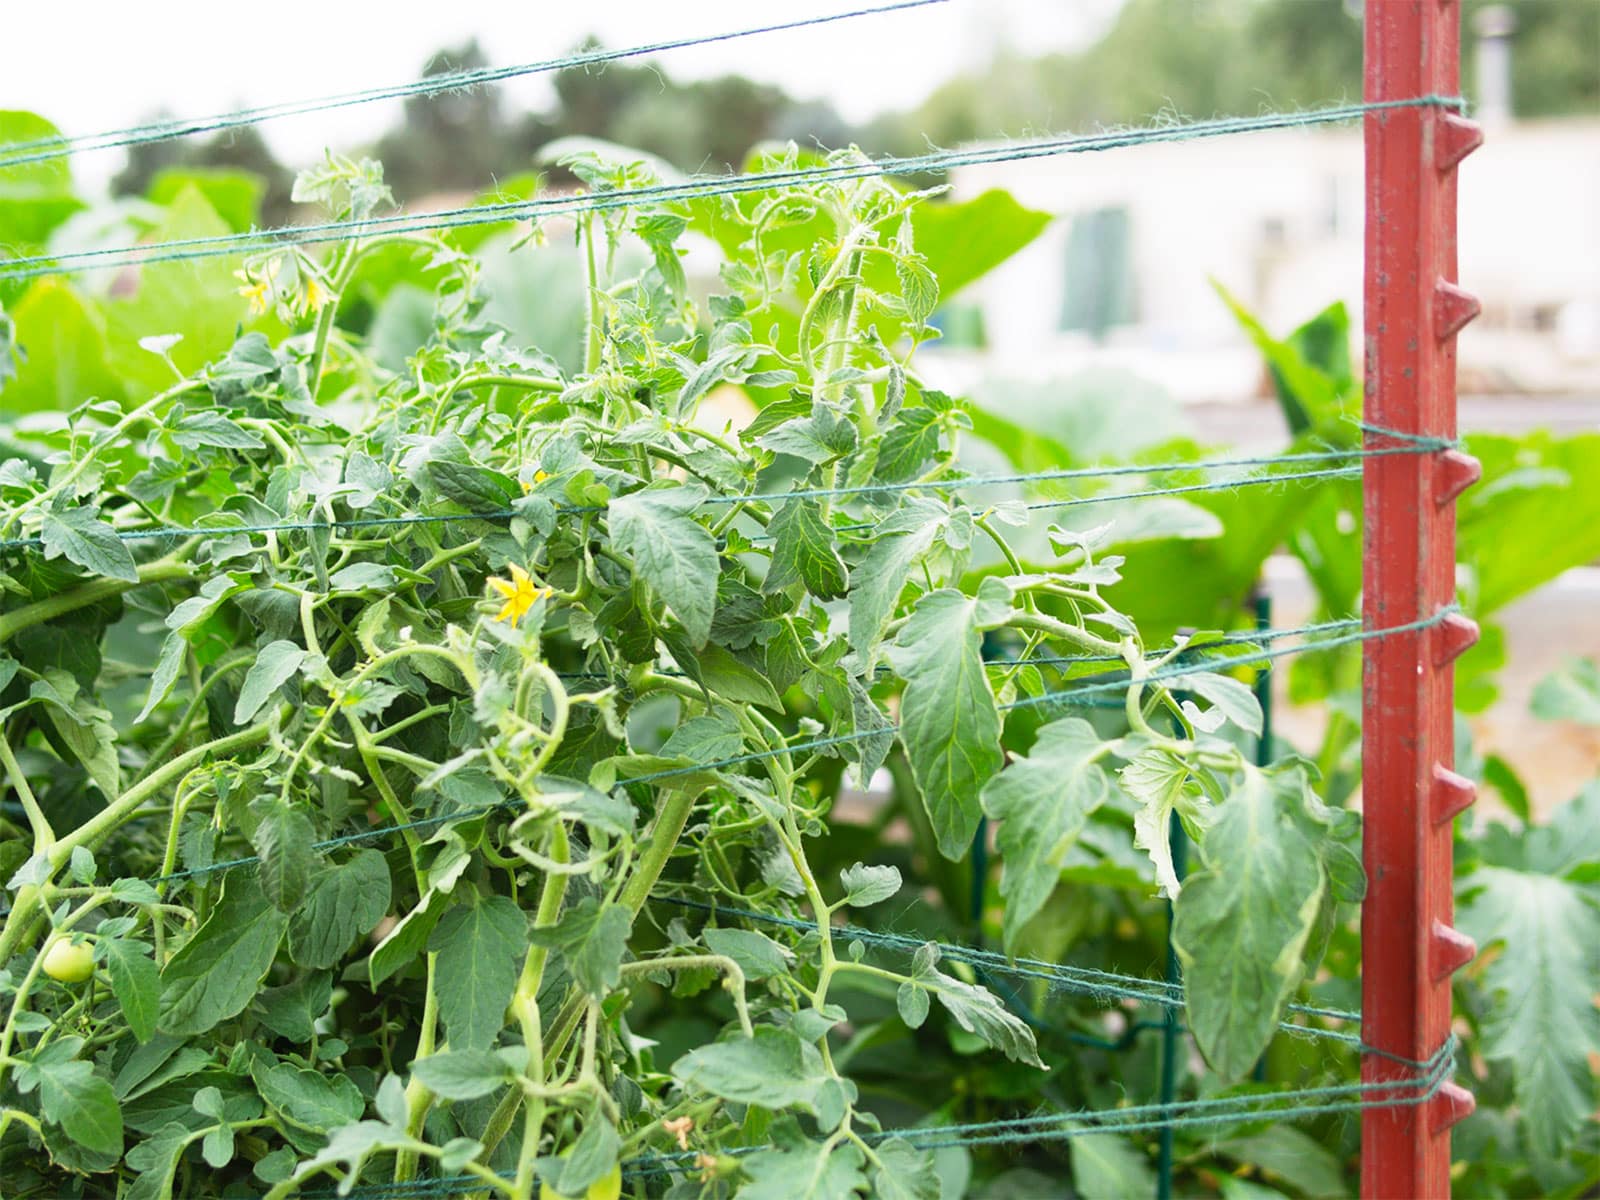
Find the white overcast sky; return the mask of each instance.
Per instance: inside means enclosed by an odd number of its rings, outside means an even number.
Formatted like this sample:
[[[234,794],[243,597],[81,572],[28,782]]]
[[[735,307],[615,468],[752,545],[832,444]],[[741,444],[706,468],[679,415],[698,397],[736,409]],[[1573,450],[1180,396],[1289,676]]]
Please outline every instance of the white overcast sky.
[[[391,0],[382,4],[337,0],[287,0],[240,4],[203,0],[42,3],[32,0],[0,0],[0,107],[36,110],[73,135],[130,125],[162,110],[177,116],[195,116],[406,81],[417,76],[427,55],[475,36],[495,66],[539,61],[567,53],[587,34],[617,48],[874,6],[874,0],[576,0],[526,0],[518,4],[477,0]],[[655,60],[676,78],[692,78],[735,72],[779,84],[800,99],[825,98],[850,120],[916,104],[944,78],[984,62],[1002,45],[1033,53],[1082,45],[1101,31],[1122,0],[946,0],[940,5],[666,52]],[[397,117],[398,101],[275,121],[261,128],[281,157],[303,164],[326,146],[350,146],[374,135]],[[549,98],[548,84],[534,77],[506,84],[511,101],[541,108]],[[120,151],[106,151],[75,163],[81,179],[102,180],[121,165]]]

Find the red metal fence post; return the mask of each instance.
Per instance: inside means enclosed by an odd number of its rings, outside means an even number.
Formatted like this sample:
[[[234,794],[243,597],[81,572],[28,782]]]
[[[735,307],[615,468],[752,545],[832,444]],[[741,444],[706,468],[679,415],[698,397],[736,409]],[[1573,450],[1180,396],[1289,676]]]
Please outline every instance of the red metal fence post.
[[[1452,818],[1473,800],[1473,785],[1453,772],[1453,659],[1478,639],[1477,625],[1454,613],[1430,628],[1366,642],[1363,711],[1364,858],[1370,884],[1362,915],[1364,1041],[1387,1054],[1414,1061],[1428,1060],[1448,1038],[1451,1017],[1450,975],[1471,958],[1475,948],[1452,924]],[[1477,313],[1477,301],[1456,286],[1456,166],[1482,139],[1478,128],[1443,104],[1370,111],[1365,118],[1367,208],[1365,282],[1366,419],[1376,426],[1414,435],[1451,438],[1456,433],[1455,334]],[[1455,497],[1478,477],[1478,463],[1458,451],[1368,458],[1365,471],[1364,620],[1368,630],[1425,620],[1453,602],[1455,592]],[[1460,13],[1457,0],[1365,0],[1365,96],[1369,103],[1458,94]],[[1472,1110],[1471,1094],[1448,1083],[1424,1104],[1367,1108],[1362,1127],[1362,1196],[1409,1200],[1449,1196],[1450,1126]],[[1383,1055],[1366,1055],[1362,1079],[1369,1084],[1416,1078],[1416,1070]],[[1368,435],[1368,445],[1384,445],[1381,435]]]

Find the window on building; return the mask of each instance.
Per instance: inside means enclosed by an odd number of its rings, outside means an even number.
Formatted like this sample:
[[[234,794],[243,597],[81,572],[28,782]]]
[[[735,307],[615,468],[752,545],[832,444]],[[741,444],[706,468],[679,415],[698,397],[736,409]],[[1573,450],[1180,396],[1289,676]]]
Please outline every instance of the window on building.
[[[1136,290],[1133,270],[1129,212],[1122,206],[1081,213],[1073,218],[1067,242],[1065,273],[1065,297],[1059,326],[1063,331],[1086,332],[1098,338],[1114,326],[1132,324],[1137,318]]]

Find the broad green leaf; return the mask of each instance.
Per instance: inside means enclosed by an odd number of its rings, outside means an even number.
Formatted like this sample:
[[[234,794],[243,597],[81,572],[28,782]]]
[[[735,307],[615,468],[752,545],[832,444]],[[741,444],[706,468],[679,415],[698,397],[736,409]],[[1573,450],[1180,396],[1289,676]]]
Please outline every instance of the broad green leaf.
[[[124,380],[131,399],[143,398],[173,384],[173,366],[140,346],[139,339],[180,333],[183,339],[168,352],[179,373],[191,374],[228,353],[242,324],[249,319],[248,302],[238,294],[238,282],[233,275],[237,262],[222,258],[145,264],[129,275],[129,288],[119,291],[104,307],[112,369]],[[145,235],[152,241],[226,235],[230,230],[199,189],[191,185],[180,190],[166,209],[160,222]]]
[[[257,874],[263,892],[276,908],[285,913],[292,912],[306,896],[316,858],[314,825],[303,810],[275,795],[260,798],[250,804],[250,812],[259,821],[250,841],[260,859]]]
[[[840,880],[846,892],[845,902],[852,907],[865,907],[885,901],[898,893],[902,885],[902,878],[898,869],[892,866],[866,865],[859,862],[841,871]]]
[[[1043,906],[1055,888],[1067,855],[1080,836],[1089,817],[1108,797],[1108,780],[1099,760],[1108,750],[1092,727],[1081,718],[1065,718],[1042,727],[1028,756],[1014,761],[982,787],[982,811],[1000,823],[996,840],[1005,865],[1000,888],[1005,899],[1004,932],[1007,947],[1012,947],[1024,926]]]
[[[95,1153],[119,1156],[123,1148],[123,1126],[121,1110],[109,1082],[95,1073],[91,1063],[73,1060],[64,1062],[35,1062],[39,1083],[40,1106],[46,1120],[58,1125],[74,1142]]]
[[[14,325],[13,340],[23,354],[13,379],[6,379],[11,360],[0,345],[0,408],[9,415],[66,410],[90,399],[121,400],[125,391],[121,380],[108,368],[105,326],[96,305],[62,278],[37,280],[9,312]]]
[[[770,595],[799,583],[818,599],[831,599],[844,594],[847,586],[847,570],[835,546],[835,536],[814,500],[798,499],[786,502],[773,517],[767,531],[772,540],[772,559],[761,590]]]
[[[0,177],[0,244],[16,255],[28,252],[25,248],[42,246],[55,228],[86,205],[75,193],[69,157],[57,157],[6,166]],[[0,152],[11,143],[47,141],[60,137],[59,128],[40,115],[25,110],[0,110]]]
[[[1472,614],[1481,620],[1569,569],[1600,559],[1600,489],[1592,485],[1600,475],[1600,434],[1588,433],[1563,437],[1537,432],[1514,437],[1476,433],[1466,439],[1466,450],[1484,464],[1483,481],[1465,492],[1458,503],[1458,557],[1468,569],[1465,593]]]
[[[900,736],[943,855],[953,861],[965,856],[981,815],[978,793],[1004,763],[999,741],[1001,720],[980,653],[980,630],[1001,623],[1009,609],[1010,590],[998,579],[985,578],[975,599],[950,588],[922,596],[890,653],[895,668],[908,682],[902,699]]]
[[[1035,1038],[1027,1024],[1006,1009],[996,997],[983,987],[969,984],[938,971],[939,951],[936,944],[928,942],[917,951],[913,962],[912,981],[934,994],[959,1025],[1011,1059],[1043,1069],[1044,1065],[1038,1058]]]
[[[555,926],[534,931],[535,941],[558,948],[575,981],[593,997],[604,998],[620,984],[620,966],[627,947],[627,939],[632,927],[633,913],[624,905],[613,902],[602,904],[593,897],[588,897],[565,910]]]
[[[506,896],[494,896],[446,912],[433,932],[428,948],[437,952],[436,988],[439,1008],[453,1050],[480,1050],[490,1048],[501,1029],[528,943],[527,919],[521,910]]]
[[[1142,806],[1134,815],[1134,845],[1149,853],[1161,894],[1171,900],[1180,894],[1181,886],[1172,860],[1170,819],[1175,810],[1194,820],[1198,812],[1201,799],[1196,788],[1188,786],[1190,775],[1184,761],[1159,749],[1146,749],[1136,754],[1118,773],[1124,790]]]
[[[829,1078],[817,1048],[791,1031],[767,1026],[758,1027],[753,1038],[740,1037],[701,1046],[680,1057],[672,1068],[672,1074],[683,1086],[726,1099],[773,1109],[796,1107],[814,1110],[819,1090]]]
[[[1174,905],[1173,944],[1183,965],[1190,1026],[1206,1060],[1225,1078],[1238,1079],[1250,1070],[1272,1036],[1282,1011],[1302,977],[1302,956],[1327,884],[1320,856],[1290,810],[1301,803],[1299,780],[1248,769],[1240,786],[1218,807],[1200,850],[1205,869],[1189,878]]]
[[[155,1032],[161,992],[160,973],[146,946],[142,943],[121,938],[102,938],[97,945],[97,953],[106,965],[113,993],[137,1041],[147,1043]]]
[[[227,878],[223,898],[194,936],[166,964],[162,972],[162,993],[158,1029],[176,1036],[198,1035],[244,1010],[257,993],[259,985],[274,960],[289,918],[270,904],[253,877],[235,872]]]
[[[46,511],[39,531],[47,560],[62,556],[94,575],[136,582],[139,576],[129,549],[110,525],[100,520],[94,509],[80,506]]]
[[[514,1078],[514,1073],[506,1061],[497,1054],[486,1051],[452,1051],[412,1061],[411,1073],[433,1092],[447,1099],[456,1100],[469,1100],[495,1092]]]
[[[1083,1200],[1125,1200],[1130,1197],[1151,1196],[1157,1192],[1155,1177],[1147,1159],[1135,1143],[1124,1136],[1078,1132],[1069,1142],[1074,1191]]]
[[[298,673],[307,656],[307,651],[294,643],[286,640],[277,640],[261,648],[243,680],[234,712],[235,725],[245,725],[252,721],[277,690]]]
[[[186,166],[163,168],[152,177],[146,196],[154,203],[165,206],[174,203],[184,190],[192,186],[200,192],[232,231],[239,233],[247,232],[259,224],[260,205],[266,190],[266,183],[261,177],[248,171],[226,168]]]
[[[700,935],[712,953],[732,959],[740,968],[747,980],[754,981],[785,973],[795,956],[792,951],[759,931],[730,928],[706,928]]]
[[[649,489],[613,499],[609,508],[612,538],[617,547],[632,558],[641,576],[683,624],[695,648],[703,647],[708,638],[716,603],[718,556],[712,534],[689,515],[707,498],[704,490],[695,485],[658,489]]]
[[[1589,1056],[1600,1053],[1600,1012],[1594,1005],[1596,948],[1600,946],[1600,895],[1596,889],[1545,875],[1499,867],[1474,870],[1459,886],[1464,895],[1459,924],[1487,954],[1480,979],[1492,1002],[1482,1027],[1482,1054],[1510,1070],[1526,1139],[1534,1154],[1547,1161],[1556,1158],[1596,1111],[1597,1087]]]
[[[366,1104],[356,1085],[344,1074],[319,1071],[284,1062],[252,1074],[254,1081],[263,1099],[274,1109],[284,1114],[296,1123],[323,1132],[335,1129],[359,1118]]]

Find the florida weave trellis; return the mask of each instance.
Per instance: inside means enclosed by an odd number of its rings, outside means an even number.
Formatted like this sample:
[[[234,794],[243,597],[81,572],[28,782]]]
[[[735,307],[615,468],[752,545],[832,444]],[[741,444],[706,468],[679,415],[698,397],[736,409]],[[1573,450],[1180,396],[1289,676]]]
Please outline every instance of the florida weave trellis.
[[[836,925],[832,933],[872,951],[911,956],[931,946],[941,958],[977,972],[1084,996],[1126,1018],[1128,1043],[1145,1029],[1163,1033],[1162,1100],[1116,1108],[871,1131],[868,1142],[897,1138],[919,1148],[1040,1143],[1099,1133],[1162,1134],[1161,1195],[1171,1195],[1171,1130],[1413,1108],[1437,1099],[1450,1081],[1457,1046],[1448,1037],[1422,1058],[1399,1055],[1362,1040],[1360,1011],[1291,1003],[1279,1028],[1289,1036],[1334,1044],[1389,1063],[1402,1077],[1178,1101],[1171,1091],[1184,990],[1175,975],[1159,980],[1002,954],[980,947],[888,930]],[[706,176],[648,186],[361,219],[0,259],[0,281],[24,282],[58,274],[257,254],[284,248],[341,243],[380,233],[438,231],[843,181],[926,174],[986,163],[1019,161],[1386,117],[1399,112],[1461,113],[1461,98],[1418,88],[1417,94],[1297,112],[1190,122],[895,158],[854,161],[737,176]],[[958,491],[1131,480],[1151,485],[1013,501],[1026,510],[1045,510],[1338,478],[1360,478],[1377,462],[1436,458],[1458,448],[1454,438],[1364,423],[1365,445],[1272,456],[1246,455],[943,478],[937,486]],[[769,34],[826,22],[926,7],[946,0],[911,1],[612,51],[587,52],[518,66],[448,74],[406,84],[189,120],[159,122],[75,137],[22,141],[0,150],[0,170],[88,151],[143,144],[373,101],[481,86],[521,75],[582,67],[730,38]],[[1185,676],[1220,667],[1258,669],[1291,656],[1440,632],[1459,614],[1448,603],[1410,621],[1355,617],[1288,628],[1232,632],[1150,658],[1143,679],[1181,685]],[[220,515],[216,524],[118,526],[115,537],[128,544],[263,538],[328,529],[376,531],[413,525],[503,524],[520,516],[516,507],[461,512],[397,512],[324,520],[251,521]],[[1128,685],[1127,665],[1110,655],[1024,655],[1013,664],[1062,671],[1062,685],[1000,703],[1000,711],[1119,707]],[[618,786],[647,786],[796,755],[823,754],[854,742],[895,736],[900,726],[892,724],[854,733],[780,741],[764,749],[629,775]],[[505,805],[465,806],[416,820],[381,824],[315,843],[317,851],[362,844],[488,817]],[[396,1184],[345,1184],[338,1195],[376,1198],[456,1195],[485,1189],[484,1174],[445,1173]],[[709,497],[707,505],[734,505],[917,492],[928,484],[915,480]],[[684,895],[661,895],[651,905],[807,931],[816,924],[787,911],[757,911]],[[643,1152],[623,1161],[628,1177],[670,1179],[698,1169],[695,1154]],[[262,861],[255,854],[175,869],[169,857],[165,870],[146,879],[153,887],[251,869]],[[43,539],[0,528],[0,556],[41,553]],[[569,516],[601,512],[601,507],[562,503],[554,509]],[[618,687],[627,681],[586,674],[565,676]],[[1162,1021],[1140,1020],[1142,1005],[1161,1009]],[[994,511],[974,503],[966,510],[976,518]],[[19,617],[0,614],[0,633]],[[837,533],[870,528],[845,523]],[[1098,662],[1104,671],[1076,675]],[[974,858],[980,889],[984,865]]]

